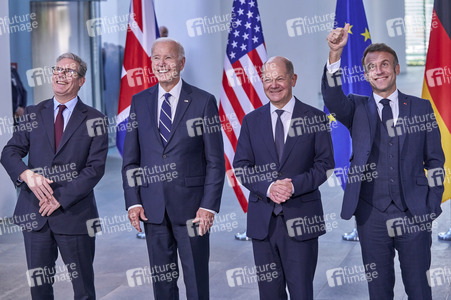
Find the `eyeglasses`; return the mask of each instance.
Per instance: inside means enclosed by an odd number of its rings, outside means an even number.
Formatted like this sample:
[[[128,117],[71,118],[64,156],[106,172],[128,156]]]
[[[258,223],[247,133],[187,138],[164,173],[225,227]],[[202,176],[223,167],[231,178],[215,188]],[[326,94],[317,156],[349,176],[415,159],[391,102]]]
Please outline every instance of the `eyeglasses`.
[[[58,67],[59,66],[54,66],[53,68],[52,66],[53,74],[55,75],[59,75],[63,73],[64,73],[65,76],[70,77],[77,78],[78,76],[83,77],[82,75],[75,70],[74,69]]]

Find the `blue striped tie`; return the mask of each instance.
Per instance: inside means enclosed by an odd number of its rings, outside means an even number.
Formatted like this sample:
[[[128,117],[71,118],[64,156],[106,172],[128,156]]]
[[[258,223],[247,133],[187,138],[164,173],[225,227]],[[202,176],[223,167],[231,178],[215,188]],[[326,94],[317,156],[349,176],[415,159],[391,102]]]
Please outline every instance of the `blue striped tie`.
[[[159,126],[160,135],[164,146],[166,146],[170,136],[171,132],[172,124],[171,109],[171,105],[169,101],[170,93],[166,93],[164,96],[165,100],[164,98],[161,108]]]

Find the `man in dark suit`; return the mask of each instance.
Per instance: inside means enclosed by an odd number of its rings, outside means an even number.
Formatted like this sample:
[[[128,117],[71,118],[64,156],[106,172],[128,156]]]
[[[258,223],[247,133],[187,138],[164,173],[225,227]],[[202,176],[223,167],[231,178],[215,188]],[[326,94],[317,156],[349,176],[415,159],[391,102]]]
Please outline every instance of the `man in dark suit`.
[[[140,219],[144,222],[150,265],[153,275],[171,275],[175,271],[176,277],[165,280],[153,280],[154,295],[155,299],[178,299],[177,277],[178,271],[177,250],[182,262],[187,299],[209,299],[209,237],[208,230],[212,224],[214,216],[219,210],[225,174],[225,167],[221,129],[216,101],[214,96],[187,83],[180,78],[180,72],[184,69],[185,58],[183,45],[169,38],[161,38],[156,40],[152,47],[152,69],[160,83],[133,96],[130,113],[131,130],[126,133],[123,156],[123,182],[126,205],[131,223],[141,233]]]
[[[263,79],[264,91],[271,102],[244,116],[233,165],[236,178],[250,191],[247,221],[247,235],[252,238],[254,258],[258,275],[272,274],[271,280],[259,280],[258,284],[261,299],[287,299],[286,286],[287,284],[291,299],[313,299],[313,281],[318,255],[318,236],[326,233],[319,187],[327,179],[326,172],[334,167],[333,150],[327,116],[321,111],[303,103],[292,95],[292,89],[295,85],[297,78],[291,61],[283,57],[272,57],[264,64]]]
[[[396,87],[396,77],[401,71],[395,51],[385,44],[372,44],[364,51],[362,61],[365,77],[374,89],[370,97],[351,94],[345,96],[337,79],[341,79],[340,59],[343,48],[347,42],[349,26],[332,30],[327,39],[330,48],[329,61],[324,71],[322,82],[322,92],[326,106],[351,132],[353,148],[350,170],[345,191],[341,216],[345,219],[349,219],[355,214],[361,244],[363,261],[366,266],[373,264],[378,277],[368,279],[370,299],[393,299],[394,295],[393,290],[395,279],[393,258],[397,249],[400,262],[404,286],[409,299],[431,299],[431,289],[428,283],[427,274],[431,261],[431,223],[441,212],[440,204],[443,192],[444,166],[444,155],[441,145],[440,133],[429,101],[401,93]],[[349,180],[350,177],[364,180]],[[427,169],[427,178],[423,170]]]
[[[14,184],[21,188],[14,214],[15,223],[23,228],[23,232],[28,266],[27,276],[33,299],[53,299],[53,290],[52,285],[57,275],[60,280],[62,270],[67,269],[73,286],[75,299],[95,299],[93,262],[96,239],[88,234],[87,222],[98,217],[93,189],[103,176],[108,147],[108,134],[95,134],[90,126],[97,120],[103,121],[104,115],[83,103],[76,95],[85,82],[86,64],[77,56],[71,53],[66,53],[58,57],[56,65],[53,69],[52,85],[54,97],[38,104],[27,107],[19,125],[2,152],[1,161]],[[66,267],[54,267],[59,251]],[[21,160],[28,155],[28,165]]]

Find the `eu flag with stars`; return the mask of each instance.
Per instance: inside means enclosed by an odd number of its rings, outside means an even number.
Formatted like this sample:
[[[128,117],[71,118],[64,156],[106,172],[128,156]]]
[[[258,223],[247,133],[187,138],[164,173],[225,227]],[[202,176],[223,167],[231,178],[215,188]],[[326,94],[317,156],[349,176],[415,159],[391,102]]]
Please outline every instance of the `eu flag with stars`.
[[[362,0],[337,0],[335,19],[335,27],[339,27],[343,28],[346,24],[350,24],[347,44],[344,48],[341,58],[341,64],[342,72],[341,83],[343,92],[347,95],[350,93],[370,96],[372,92],[370,84],[365,80],[363,67],[361,61],[364,51],[371,43],[371,39],[364,8]],[[352,150],[351,138],[348,129],[334,118],[325,106],[324,111],[329,116],[330,122],[337,122],[337,124],[331,124],[332,131],[331,132],[334,149],[335,165],[335,173],[344,191],[346,185],[347,171],[349,168],[349,160]]]

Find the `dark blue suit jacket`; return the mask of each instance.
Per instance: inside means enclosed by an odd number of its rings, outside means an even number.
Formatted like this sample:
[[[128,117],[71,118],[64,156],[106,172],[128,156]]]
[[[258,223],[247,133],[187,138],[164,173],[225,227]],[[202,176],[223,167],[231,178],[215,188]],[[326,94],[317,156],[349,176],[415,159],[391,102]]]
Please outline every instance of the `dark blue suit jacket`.
[[[323,212],[320,192],[318,188],[327,179],[326,171],[334,168],[333,148],[329,130],[313,130],[299,134],[288,134],[283,151],[282,159],[280,165],[276,150],[272,128],[272,123],[270,113],[270,105],[269,103],[244,116],[233,165],[236,173],[239,167],[242,173],[251,174],[242,178],[243,185],[250,191],[247,222],[247,235],[251,238],[260,240],[265,239],[268,235],[269,224],[274,204],[266,195],[268,188],[273,181],[291,177],[295,192],[283,205],[283,209],[285,220],[300,218],[316,219],[323,218]],[[327,116],[319,110],[303,103],[296,98],[292,119],[301,118],[305,120],[321,120],[319,125],[322,129],[327,128]],[[325,233],[323,221],[317,224],[322,229],[294,236],[299,240],[306,240],[316,237]],[[260,180],[252,180],[253,168],[263,171],[259,173],[274,173],[270,180],[264,179],[262,175]],[[276,165],[275,171],[271,169],[271,164]],[[236,179],[240,179],[238,173]]]
[[[126,204],[126,208],[137,204],[141,204],[150,223],[158,224],[162,223],[166,210],[172,223],[186,225],[186,221],[195,217],[197,211],[200,207],[219,212],[225,173],[225,165],[222,135],[216,101],[214,96],[183,81],[181,92],[173,122],[170,137],[166,146],[163,145],[159,132],[157,115],[158,107],[158,84],[133,96],[130,113],[131,130],[126,133],[123,155],[123,184]],[[138,181],[134,182],[130,176],[135,176],[137,168],[141,168],[140,174],[145,173]]]
[[[445,159],[441,144],[440,132],[438,126],[431,127],[431,119],[421,118],[416,119],[425,121],[415,124],[425,128],[432,127],[428,130],[419,130],[415,132],[399,135],[399,151],[400,163],[399,167],[401,184],[401,192],[409,210],[414,215],[436,214],[436,218],[441,212],[440,204],[444,190],[443,184],[432,187],[428,186],[428,181],[425,175],[424,169],[429,170],[443,167]],[[336,118],[349,129],[352,139],[353,154],[350,159],[350,168],[366,165],[371,152],[375,134],[377,121],[379,117],[373,95],[369,97],[352,94],[344,95],[340,85],[329,86],[325,67],[322,80],[322,92],[325,103],[330,112],[335,114]],[[406,118],[413,121],[415,116],[431,115],[433,110],[429,101],[399,92],[399,119]],[[345,219],[350,219],[356,210],[360,193],[361,181],[347,182],[345,190],[341,215]],[[355,168],[359,173],[362,168]]]
[[[39,201],[25,183],[20,184],[21,189],[14,214],[19,222],[25,226],[24,217],[34,213],[36,224],[32,230],[40,230],[47,222],[53,232],[61,234],[88,234],[86,221],[98,217],[98,213],[93,190],[104,174],[105,164],[108,148],[108,136],[105,129],[102,134],[97,135],[89,134],[88,127],[90,120],[101,118],[103,122],[105,116],[95,109],[86,105],[79,99],[65,129],[57,152],[54,151],[54,111],[53,100],[49,99],[38,104],[29,106],[25,110],[23,121],[19,126],[19,130],[15,131],[12,137],[2,151],[1,162],[14,183],[18,184],[19,175],[27,169],[38,169],[46,177],[55,180],[51,185],[54,192],[54,196],[62,206],[48,217],[42,217],[39,213]],[[28,166],[23,162],[22,158],[28,155]]]

